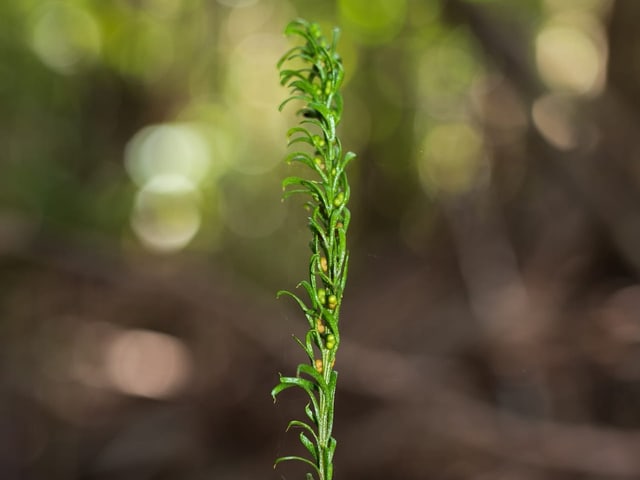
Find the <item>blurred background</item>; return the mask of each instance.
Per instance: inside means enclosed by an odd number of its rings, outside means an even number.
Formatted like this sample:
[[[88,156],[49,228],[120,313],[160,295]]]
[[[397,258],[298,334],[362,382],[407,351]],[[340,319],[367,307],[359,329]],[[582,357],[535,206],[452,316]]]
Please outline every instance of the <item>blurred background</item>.
[[[289,419],[303,416],[304,397],[287,391],[275,407],[269,395],[279,372],[291,373],[304,355],[290,338],[307,326],[292,302],[274,299],[277,289],[292,288],[306,276],[309,234],[300,200],[281,202],[281,179],[292,171],[283,162],[286,129],[294,124],[293,107],[281,115],[276,108],[287,92],[279,86],[275,61],[291,44],[281,33],[287,21],[300,16],[343,29],[340,46],[346,69],[343,144],[360,155],[350,168],[352,187],[351,268],[343,312],[336,427],[336,478],[354,480],[599,480],[640,478],[640,35],[640,2],[627,0],[156,0],[2,0],[0,12],[0,478],[10,480],[225,480],[302,478],[302,467],[289,463],[273,471],[274,457],[300,451],[296,435],[283,432]]]

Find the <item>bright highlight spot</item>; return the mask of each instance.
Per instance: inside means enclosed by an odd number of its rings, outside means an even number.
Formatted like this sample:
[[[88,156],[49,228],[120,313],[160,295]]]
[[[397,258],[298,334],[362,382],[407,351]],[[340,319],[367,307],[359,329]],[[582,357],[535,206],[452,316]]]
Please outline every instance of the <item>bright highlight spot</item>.
[[[89,12],[68,2],[50,2],[38,11],[34,23],[32,35],[32,47],[42,62],[57,72],[64,74],[70,74],[79,70],[82,64],[93,59],[99,54],[101,46],[101,34],[97,23]]]
[[[481,134],[469,124],[463,123],[453,123],[436,126],[428,133],[423,144],[423,155],[418,164],[418,168],[421,182],[426,191],[430,192],[461,193],[469,189],[478,175],[484,150]]]
[[[406,19],[407,4],[406,0],[339,0],[339,11],[344,23],[348,26],[347,30],[360,42],[368,44],[381,44],[389,41],[397,35],[402,28]]]
[[[139,131],[128,144],[125,151],[125,165],[132,179],[140,186],[144,185],[156,176],[181,176],[195,184],[201,183],[209,171],[211,160],[210,150],[206,141],[196,130],[186,125],[176,124],[167,124],[147,127]]]
[[[124,394],[153,398],[165,398],[176,394],[183,388],[191,375],[193,366],[191,357],[186,347],[177,338],[161,333],[144,330],[127,330],[116,334],[106,347],[105,358],[106,375],[112,386]]]
[[[194,185],[187,178],[177,175],[154,176],[137,194],[131,219],[132,228],[142,243],[150,249],[163,253],[169,253],[177,251],[185,247],[193,238],[201,227],[200,197]]]
[[[578,94],[598,94],[604,86],[605,56],[604,49],[599,47],[590,35],[578,28],[570,25],[550,25],[541,30],[536,39],[536,60],[541,76],[550,88],[563,92]]]
[[[564,96],[556,94],[548,94],[537,99],[534,103],[532,109],[532,117],[534,125],[547,142],[556,148],[563,151],[568,151],[578,146],[578,135],[575,126],[575,115],[574,108],[570,100]]]

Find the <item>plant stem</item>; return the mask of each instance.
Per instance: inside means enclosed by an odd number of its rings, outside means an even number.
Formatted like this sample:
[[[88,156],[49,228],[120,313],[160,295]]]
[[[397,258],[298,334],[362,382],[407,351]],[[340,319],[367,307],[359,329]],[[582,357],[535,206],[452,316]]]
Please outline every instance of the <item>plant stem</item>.
[[[285,197],[300,193],[309,196],[306,206],[310,212],[309,227],[312,234],[308,280],[303,280],[298,286],[303,287],[309,298],[307,303],[290,291],[279,291],[279,295],[288,295],[295,300],[307,318],[309,328],[304,340],[295,339],[307,355],[309,362],[298,366],[295,377],[280,376],[280,381],[272,391],[273,397],[287,388],[296,387],[303,389],[310,399],[304,411],[311,424],[293,419],[288,426],[301,428],[300,440],[310,455],[312,459],[296,456],[279,457],[275,463],[291,460],[301,461],[313,467],[320,480],[331,480],[333,476],[333,457],[337,443],[332,435],[337,374],[334,368],[337,351],[340,343],[339,318],[348,269],[348,253],[346,245],[346,234],[350,220],[350,213],[347,207],[351,189],[344,169],[356,155],[348,151],[345,155],[335,130],[341,119],[343,101],[339,90],[344,76],[341,59],[335,50],[339,31],[334,29],[331,45],[323,37],[317,24],[298,19],[290,23],[284,33],[302,37],[306,44],[291,48],[279,61],[281,83],[289,87],[292,95],[281,104],[281,109],[292,100],[301,101],[305,104],[299,112],[303,117],[298,126],[289,129],[289,145],[305,143],[307,150],[290,153],[285,160],[305,164],[313,173],[313,178],[289,177],[284,180]],[[294,59],[301,60],[305,65],[297,70],[282,68],[285,63]],[[307,473],[307,479],[314,479],[313,473]]]

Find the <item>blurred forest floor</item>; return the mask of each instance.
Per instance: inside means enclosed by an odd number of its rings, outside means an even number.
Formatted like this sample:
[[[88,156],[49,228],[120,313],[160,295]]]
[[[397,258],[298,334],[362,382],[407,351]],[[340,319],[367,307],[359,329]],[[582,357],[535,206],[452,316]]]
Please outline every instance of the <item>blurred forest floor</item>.
[[[285,92],[278,88],[274,61],[287,45],[279,31],[295,14],[342,26],[348,81],[345,94],[345,146],[359,154],[353,169],[352,261],[343,314],[335,435],[337,439],[336,479],[610,480],[640,478],[640,32],[640,3],[632,0],[341,1],[318,5],[302,1],[182,1],[47,2],[10,0],[0,6],[0,19],[8,21],[0,33],[3,166],[0,186],[0,478],[34,480],[221,480],[302,478],[297,465],[270,468],[277,455],[297,449],[295,436],[284,432],[288,419],[302,415],[302,398],[291,392],[274,405],[269,394],[279,372],[290,372],[302,358],[290,335],[305,328],[293,305],[274,299],[276,289],[290,288],[305,276],[307,235],[301,205],[279,202],[287,116],[275,111]],[[194,146],[174,163],[162,156],[179,142]],[[199,147],[228,160],[206,168]],[[151,160],[136,160],[145,151],[153,151]]]

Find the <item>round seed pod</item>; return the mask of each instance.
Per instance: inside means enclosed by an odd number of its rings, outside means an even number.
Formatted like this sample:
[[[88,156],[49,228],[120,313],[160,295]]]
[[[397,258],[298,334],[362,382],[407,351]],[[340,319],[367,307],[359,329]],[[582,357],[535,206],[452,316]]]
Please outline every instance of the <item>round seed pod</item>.
[[[328,265],[327,260],[325,257],[321,257],[320,260],[320,266],[322,271],[326,273],[328,270]]]
[[[320,373],[322,373],[323,369],[323,363],[321,359],[316,359],[314,363],[315,369]]]
[[[330,295],[327,299],[327,306],[331,309],[335,309],[337,305],[338,301],[337,297],[334,295]]]
[[[332,334],[328,334],[326,338],[326,340],[325,344],[326,348],[330,350],[334,348],[336,343],[335,338],[336,337]]]
[[[324,288],[320,288],[317,293],[320,304],[324,305],[326,301],[326,291]]]

